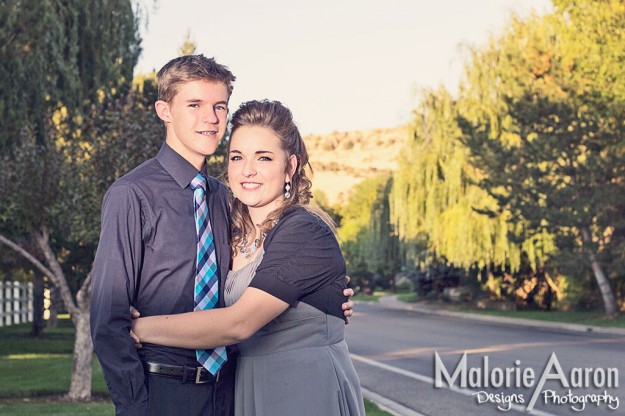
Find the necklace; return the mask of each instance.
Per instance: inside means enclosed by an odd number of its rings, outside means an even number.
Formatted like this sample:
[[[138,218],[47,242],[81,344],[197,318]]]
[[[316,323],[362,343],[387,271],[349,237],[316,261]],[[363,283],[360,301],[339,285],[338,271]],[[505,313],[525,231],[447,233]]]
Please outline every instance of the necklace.
[[[253,243],[248,245],[248,237],[249,233],[242,238],[241,245],[238,246],[240,254],[243,254],[246,259],[248,259],[255,253],[257,249],[260,245],[260,239],[256,238]],[[262,232],[262,239],[264,240],[267,236],[267,232]],[[272,229],[278,222],[278,220],[274,220],[271,225]]]
[[[247,235],[243,237],[241,245],[239,246],[239,250],[241,254],[243,254],[246,259],[249,259],[251,255],[255,253],[260,243],[260,241],[258,238],[254,240],[253,244],[248,245]],[[267,233],[263,233],[263,237],[265,237]]]

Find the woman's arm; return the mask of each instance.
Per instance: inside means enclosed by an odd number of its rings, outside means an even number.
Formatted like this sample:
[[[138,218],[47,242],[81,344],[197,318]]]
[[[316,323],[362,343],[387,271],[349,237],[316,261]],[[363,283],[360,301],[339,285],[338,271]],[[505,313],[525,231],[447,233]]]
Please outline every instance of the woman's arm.
[[[248,338],[261,328],[288,308],[287,303],[261,290],[253,288],[247,288],[239,300],[230,307],[172,315],[164,315],[141,318],[134,320],[132,330],[142,343],[149,343],[167,346],[192,349],[211,348],[235,344]]]

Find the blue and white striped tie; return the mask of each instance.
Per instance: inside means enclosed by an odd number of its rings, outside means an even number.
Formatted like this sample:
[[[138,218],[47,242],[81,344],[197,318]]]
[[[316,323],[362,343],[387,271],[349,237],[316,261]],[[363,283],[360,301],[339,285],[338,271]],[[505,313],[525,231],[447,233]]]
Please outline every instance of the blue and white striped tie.
[[[199,172],[189,185],[194,191],[194,214],[198,239],[194,299],[194,311],[211,309],[216,306],[218,299],[218,279],[215,247],[211,225],[208,216],[208,210],[206,200],[206,178]],[[212,350],[196,350],[197,361],[208,370],[211,374],[215,375],[227,359],[225,347],[219,347]]]

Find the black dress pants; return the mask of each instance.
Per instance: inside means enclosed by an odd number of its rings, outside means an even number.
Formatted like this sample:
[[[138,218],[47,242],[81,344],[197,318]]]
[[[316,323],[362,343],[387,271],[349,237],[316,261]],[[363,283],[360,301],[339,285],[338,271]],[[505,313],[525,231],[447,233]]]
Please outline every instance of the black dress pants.
[[[149,374],[148,379],[149,402],[148,403],[148,416],[219,416],[213,412],[213,406],[214,402],[213,397],[214,383],[197,384],[159,375]]]

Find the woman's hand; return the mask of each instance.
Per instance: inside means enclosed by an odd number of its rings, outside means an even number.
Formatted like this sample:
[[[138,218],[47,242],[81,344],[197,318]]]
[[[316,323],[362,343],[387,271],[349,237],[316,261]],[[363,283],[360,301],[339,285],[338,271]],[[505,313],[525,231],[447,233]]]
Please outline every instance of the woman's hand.
[[[344,316],[346,317],[346,323],[349,323],[349,318],[353,316],[353,310],[354,304],[351,300],[351,298],[354,294],[354,290],[350,288],[348,288],[343,291],[344,296],[348,297],[348,301],[342,304],[342,308],[344,312]],[[346,283],[349,284],[350,278],[350,277],[346,275],[345,277],[346,279]]]
[[[134,347],[137,349],[142,348],[142,345],[140,340],[137,336],[133,331],[132,328],[129,333],[130,337],[133,339]],[[132,306],[130,306],[130,310],[132,321],[132,322],[133,329],[136,321],[140,316],[140,312],[137,310]]]

